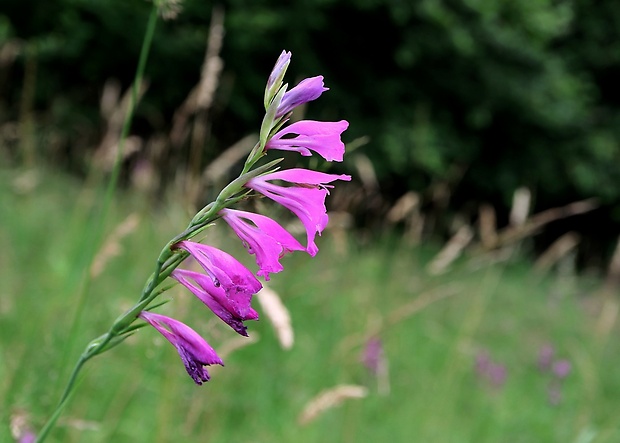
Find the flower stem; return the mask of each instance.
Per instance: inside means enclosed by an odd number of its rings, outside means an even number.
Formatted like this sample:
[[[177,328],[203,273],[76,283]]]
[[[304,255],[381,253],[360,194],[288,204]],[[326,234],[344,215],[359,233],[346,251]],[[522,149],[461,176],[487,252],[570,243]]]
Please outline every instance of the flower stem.
[[[157,5],[154,3],[149,16],[132,89],[131,102],[122,128],[115,160],[111,175],[105,193],[103,201],[103,213],[106,214],[111,203],[118,180],[125,141],[128,135],[137,102],[138,92],[144,76],[145,68],[153,38],[157,21]],[[37,436],[36,443],[43,443],[55,425],[73,390],[78,376],[84,364],[91,358],[101,352],[114,336],[111,330],[99,339],[98,343],[91,342],[80,357],[71,374],[58,404],[54,412]],[[78,304],[78,311],[76,315],[76,320],[80,316],[84,303],[84,296]],[[100,218],[100,227],[103,227],[103,218]],[[156,285],[150,288],[151,293]]]

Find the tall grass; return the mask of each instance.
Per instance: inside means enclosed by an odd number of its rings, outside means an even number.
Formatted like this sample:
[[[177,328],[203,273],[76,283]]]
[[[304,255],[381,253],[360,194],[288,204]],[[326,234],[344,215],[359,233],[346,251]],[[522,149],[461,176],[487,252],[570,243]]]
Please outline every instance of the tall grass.
[[[617,325],[601,327],[601,315],[618,307],[615,298],[601,295],[596,283],[571,276],[561,278],[534,272],[527,262],[516,259],[492,266],[474,258],[462,259],[446,274],[431,277],[424,268],[436,250],[431,246],[408,248],[389,232],[371,244],[360,244],[351,232],[344,243],[336,242],[339,233],[327,231],[319,243],[320,253],[313,259],[301,253],[283,259],[286,271],[273,277],[270,286],[280,294],[291,313],[296,341],[292,350],[283,352],[267,319],[250,324],[250,333],[257,340],[226,355],[224,368],[213,368],[211,382],[197,388],[187,376],[174,349],[150,329],[141,330],[124,344],[90,363],[50,442],[209,442],[232,441],[261,442],[401,441],[442,442],[620,442],[616,413],[620,403],[620,347],[615,339]],[[2,419],[0,441],[11,441],[8,422],[17,415],[26,416],[35,429],[40,428],[55,405],[69,368],[83,346],[102,331],[134,301],[162,245],[185,225],[190,216],[174,203],[163,204],[156,212],[148,208],[138,194],[121,194],[111,207],[107,236],[132,213],[139,217],[138,226],[119,240],[120,249],[91,281],[85,300],[83,320],[77,323],[75,337],[67,336],[80,286],[81,252],[87,247],[90,198],[97,193],[67,179],[40,172],[30,177],[14,171],[0,171],[0,396]],[[202,333],[216,349],[225,349],[237,338],[186,291],[172,290],[174,301],[159,310],[180,318]],[[346,400],[341,406],[328,409],[307,425],[299,425],[299,416],[308,402],[320,392],[340,384],[368,386],[367,398]],[[551,375],[537,368],[538,349],[551,342],[559,356],[572,362],[572,371],[563,382],[561,403],[552,406],[546,394]],[[360,361],[367,338],[380,337],[389,366],[389,394],[380,394],[376,380]],[[507,368],[506,381],[496,387],[475,372],[475,359],[483,351]],[[215,229],[208,240],[244,254],[231,232]]]

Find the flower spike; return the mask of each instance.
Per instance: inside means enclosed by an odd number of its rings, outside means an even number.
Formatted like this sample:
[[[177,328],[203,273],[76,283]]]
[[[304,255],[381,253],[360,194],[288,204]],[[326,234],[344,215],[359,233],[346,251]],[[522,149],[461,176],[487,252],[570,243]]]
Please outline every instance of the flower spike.
[[[279,171],[250,179],[245,186],[256,191],[282,205],[295,214],[302,221],[307,233],[307,242],[306,251],[312,256],[316,255],[318,248],[314,241],[316,234],[320,234],[327,225],[328,219],[325,204],[325,198],[329,193],[328,188],[333,186],[325,185],[336,180],[350,181],[351,177],[347,175],[337,175],[297,168]],[[271,180],[281,180],[290,182],[298,186],[284,187],[270,183]]]
[[[139,315],[140,318],[146,321],[150,324],[168,340],[177,350],[185,366],[187,372],[196,384],[200,385],[210,379],[210,375],[204,367],[215,364],[224,365],[222,361],[213,349],[201,336],[188,326],[176,320],[166,316],[146,311],[142,311]]]

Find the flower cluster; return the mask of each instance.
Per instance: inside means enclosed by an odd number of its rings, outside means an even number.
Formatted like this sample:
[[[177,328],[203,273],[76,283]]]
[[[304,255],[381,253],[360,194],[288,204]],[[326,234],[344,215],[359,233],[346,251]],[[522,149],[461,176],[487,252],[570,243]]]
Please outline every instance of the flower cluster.
[[[307,78],[289,90],[283,79],[291,58],[291,53],[283,51],[270,74],[265,91],[265,117],[262,123],[259,141],[246,162],[244,170],[248,179],[216,201],[215,218],[222,218],[241,240],[249,253],[254,255],[258,269],[255,274],[230,255],[214,247],[185,239],[173,244],[173,249],[193,257],[204,272],[176,268],[169,275],[188,289],[216,315],[240,335],[247,336],[245,321],[258,319],[258,314],[251,306],[252,296],[263,288],[256,276],[269,280],[270,275],[284,270],[280,260],[282,256],[293,251],[305,251],[313,257],[319,251],[314,239],[327,227],[328,219],[325,203],[332,182],[339,180],[350,180],[350,176],[329,174],[306,169],[271,170],[253,175],[249,169],[269,150],[295,151],[306,157],[316,153],[328,161],[342,161],[345,148],[340,136],[348,127],[347,121],[331,122],[304,120],[287,125],[292,111],[298,106],[318,98],[325,90],[322,76]],[[210,379],[205,366],[223,363],[211,346],[193,330],[177,320],[147,311],[142,311],[138,316],[151,325],[176,347],[189,375],[199,385]],[[305,246],[277,222],[264,215],[233,209],[228,206],[237,201],[228,194],[249,194],[258,193],[285,207],[300,219],[306,231],[306,242]]]

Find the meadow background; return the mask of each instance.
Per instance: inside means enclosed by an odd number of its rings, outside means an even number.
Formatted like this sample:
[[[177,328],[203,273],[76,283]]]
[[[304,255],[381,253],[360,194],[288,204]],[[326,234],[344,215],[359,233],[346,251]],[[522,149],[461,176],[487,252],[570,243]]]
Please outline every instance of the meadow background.
[[[620,259],[618,254],[620,101],[615,85],[620,66],[620,7],[613,1],[532,1],[496,2],[448,1],[391,2],[331,0],[319,2],[168,2],[157,22],[135,114],[117,171],[114,166],[136,66],[153,4],[144,1],[51,1],[3,2],[0,11],[0,441],[11,442],[18,428],[40,429],[55,406],[74,361],[85,346],[136,300],[162,246],[237,172],[260,124],[264,83],[281,49],[294,52],[288,80],[323,74],[330,91],[304,110],[306,118],[349,121],[346,160],[328,171],[354,175],[354,181],[338,185],[329,199],[331,224],[320,239],[317,258],[297,253],[283,259],[285,269],[269,283],[288,308],[295,339],[292,349],[284,349],[262,306],[260,322],[249,322],[250,339],[240,339],[176,286],[160,310],[193,326],[223,355],[226,367],[211,369],[212,381],[199,388],[187,377],[174,349],[150,328],[141,330],[122,345],[88,363],[77,390],[48,442],[218,441],[279,442],[419,441],[424,442],[620,442],[617,414],[620,391],[618,326]],[[356,394],[309,416],[304,413],[319,394],[344,385]],[[218,226],[210,232],[208,241],[250,261],[231,232]],[[378,370],[364,361],[365,352],[379,339],[382,349]],[[297,156],[286,156],[287,165],[309,165]]]

